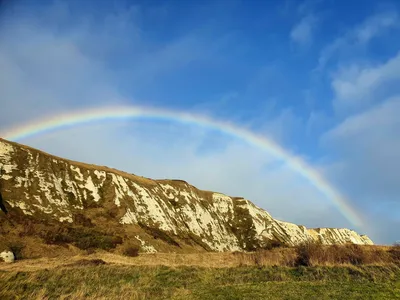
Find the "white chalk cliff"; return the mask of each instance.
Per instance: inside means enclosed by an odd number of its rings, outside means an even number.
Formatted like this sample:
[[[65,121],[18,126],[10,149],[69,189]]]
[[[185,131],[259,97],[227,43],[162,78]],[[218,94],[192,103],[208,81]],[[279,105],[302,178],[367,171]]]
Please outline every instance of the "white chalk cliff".
[[[267,212],[246,199],[231,197],[218,193],[199,190],[184,181],[174,180],[153,180],[126,173],[113,169],[79,163],[56,157],[28,147],[0,139],[0,191],[2,196],[3,210],[13,210],[31,218],[55,220],[64,224],[73,224],[76,213],[83,214],[88,210],[101,207],[115,212],[113,216],[116,226],[127,228],[131,226],[156,229],[164,233],[178,244],[189,239],[198,246],[213,251],[252,250],[264,247],[273,241],[292,246],[311,239],[326,244],[341,244],[346,243],[373,244],[368,237],[347,229],[335,229],[329,228],[311,229],[293,224],[276,220]],[[157,251],[157,247],[150,244],[145,248],[152,252]]]

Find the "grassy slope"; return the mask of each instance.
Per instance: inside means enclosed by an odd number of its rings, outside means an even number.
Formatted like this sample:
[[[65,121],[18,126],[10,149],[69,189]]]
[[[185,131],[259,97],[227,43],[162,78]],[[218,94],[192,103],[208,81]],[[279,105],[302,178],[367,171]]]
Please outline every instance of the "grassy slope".
[[[37,270],[30,272],[0,271],[0,299],[52,299],[60,297],[68,299],[79,299],[83,298],[102,299],[341,299],[400,299],[400,268],[393,266],[374,266],[302,267],[247,267],[225,268],[173,267],[159,266],[155,267],[114,265],[84,266],[77,264],[67,267]]]

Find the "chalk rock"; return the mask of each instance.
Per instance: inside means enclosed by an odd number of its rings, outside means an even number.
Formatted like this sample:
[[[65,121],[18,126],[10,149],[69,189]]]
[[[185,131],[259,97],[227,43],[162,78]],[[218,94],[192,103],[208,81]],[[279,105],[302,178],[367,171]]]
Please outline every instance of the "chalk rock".
[[[13,263],[15,261],[15,257],[13,253],[14,252],[9,251],[5,250],[7,251],[4,251],[0,253],[0,257],[4,262],[9,263]]]
[[[89,220],[98,232],[103,232],[112,229],[112,224],[130,238],[134,238],[133,233],[143,233],[139,236],[144,251],[153,252],[159,248],[162,242],[163,251],[174,251],[178,247],[190,247],[212,251],[251,251],[274,244],[292,246],[313,240],[324,244],[374,244],[368,237],[346,228],[319,228],[309,229],[304,226],[274,219],[268,212],[242,197],[232,197],[220,193],[200,190],[186,182],[181,180],[153,180],[113,169],[76,162],[57,157],[29,147],[5,140],[0,138],[0,166],[2,170],[0,178],[0,192],[10,214],[25,216],[30,219],[43,220],[60,223],[60,226],[80,226],[81,220]]]

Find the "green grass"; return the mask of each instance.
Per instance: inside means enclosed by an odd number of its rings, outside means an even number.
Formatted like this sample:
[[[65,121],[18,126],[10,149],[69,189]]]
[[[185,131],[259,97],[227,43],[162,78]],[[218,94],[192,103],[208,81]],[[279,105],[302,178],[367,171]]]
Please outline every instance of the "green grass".
[[[184,267],[175,268],[167,267],[134,267],[110,265],[101,265],[97,266],[78,266],[28,272],[0,272],[0,299],[53,299],[57,298],[72,299],[88,298],[99,299],[260,299],[400,299],[400,269],[394,266],[304,267],[293,268],[285,267],[271,267],[208,268]]]

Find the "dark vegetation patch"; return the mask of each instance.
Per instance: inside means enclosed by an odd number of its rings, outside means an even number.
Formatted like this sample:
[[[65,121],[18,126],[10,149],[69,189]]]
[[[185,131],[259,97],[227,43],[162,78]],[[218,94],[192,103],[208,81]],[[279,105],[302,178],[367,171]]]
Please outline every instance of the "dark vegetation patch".
[[[95,248],[99,249],[108,250],[115,248],[118,244],[122,244],[123,241],[121,237],[108,233],[102,232],[92,228],[88,228],[83,226],[73,227],[69,227],[60,225],[49,228],[47,228],[39,234],[42,239],[48,244],[54,244],[59,245],[68,244],[72,244],[81,249],[86,250],[91,248]]]
[[[272,250],[272,249],[285,247],[285,244],[278,240],[270,240],[266,242],[265,243],[262,248],[264,250]]]
[[[256,233],[255,227],[252,221],[252,219],[247,209],[243,208],[237,204],[239,200],[234,202],[234,212],[235,212],[233,224],[231,228],[232,232],[234,233],[238,240],[240,245],[244,250],[249,251],[254,251],[260,248],[259,242],[255,239]]]
[[[102,208],[101,204],[97,202],[93,201],[83,201],[82,205],[84,209],[89,209]]]
[[[145,232],[151,236],[155,239],[159,239],[171,245],[178,247],[180,247],[180,244],[177,242],[170,236],[165,232],[159,229],[154,227],[150,227],[140,222],[138,224],[141,228],[145,230]]]
[[[94,226],[90,218],[86,217],[85,215],[80,213],[77,213],[73,215],[73,220],[74,224],[80,225],[86,227],[94,227]]]
[[[1,183],[0,186],[0,207],[1,211],[5,213],[6,215],[8,212],[4,204],[3,199],[1,192]]]
[[[203,248],[204,250],[209,251],[211,252],[212,250],[209,245],[208,245],[202,241],[202,238],[189,232],[185,238],[184,237],[184,241],[188,244],[193,246],[196,245],[197,245]]]
[[[18,260],[23,259],[23,250],[25,246],[26,245],[22,242],[18,241],[11,241],[7,243],[7,248],[12,252],[13,252],[15,259]]]
[[[355,265],[378,264],[392,263],[391,250],[387,251],[381,248],[364,246],[354,244],[338,245],[332,245],[328,246],[315,242],[306,242],[295,247],[297,258],[295,265],[300,266],[310,266],[328,264],[336,265],[347,264]]]
[[[392,258],[394,262],[395,263],[400,265],[400,243],[395,243],[392,248],[388,251]]]
[[[130,244],[132,243],[125,245],[122,251],[123,256],[134,257],[140,256],[139,255],[140,246],[136,244]]]
[[[94,266],[105,265],[107,264],[104,260],[100,259],[80,259],[73,263],[66,265],[67,266],[83,266],[81,267]]]

